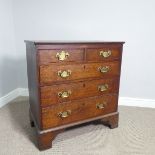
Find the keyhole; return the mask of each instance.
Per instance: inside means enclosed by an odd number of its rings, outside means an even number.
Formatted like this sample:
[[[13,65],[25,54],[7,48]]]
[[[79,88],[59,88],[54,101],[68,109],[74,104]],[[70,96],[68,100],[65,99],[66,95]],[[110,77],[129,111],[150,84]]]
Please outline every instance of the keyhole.
[[[83,87],[85,87],[85,83],[83,83]]]

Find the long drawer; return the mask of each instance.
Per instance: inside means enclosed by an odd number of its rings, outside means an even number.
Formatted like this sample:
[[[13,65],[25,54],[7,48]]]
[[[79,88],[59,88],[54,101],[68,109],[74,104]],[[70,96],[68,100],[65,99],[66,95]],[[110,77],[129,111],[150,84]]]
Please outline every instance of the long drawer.
[[[64,102],[63,104],[59,104],[55,106],[51,106],[46,108],[42,108],[42,123],[43,129],[46,129],[62,125],[70,123],[75,122],[89,118],[95,117],[98,116],[103,115],[117,111],[117,104],[118,96],[116,95],[104,95],[100,97],[93,97],[85,99],[72,101],[73,102]]]
[[[47,84],[49,85],[55,83],[53,82],[58,82],[70,80],[75,80],[79,79],[92,78],[98,77],[99,78],[107,77],[118,76],[120,73],[120,62],[118,61],[112,61],[114,62],[96,63],[89,63],[79,64],[59,65],[61,64],[53,65],[46,65],[40,66],[40,83],[41,85],[45,85]]]
[[[109,79],[92,80],[79,82],[66,84],[59,84],[50,86],[46,86],[40,87],[40,91],[41,103],[42,106],[46,106],[60,103],[65,102],[72,100],[83,98],[85,97],[98,96],[105,94],[112,93],[118,93],[119,83],[119,78],[107,78]]]

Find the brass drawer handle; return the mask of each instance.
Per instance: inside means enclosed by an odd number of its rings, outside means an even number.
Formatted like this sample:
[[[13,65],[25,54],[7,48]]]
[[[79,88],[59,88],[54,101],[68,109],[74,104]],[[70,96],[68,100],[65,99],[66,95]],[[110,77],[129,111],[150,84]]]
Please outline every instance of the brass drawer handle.
[[[98,90],[102,92],[107,91],[109,87],[108,84],[102,84],[104,85],[99,85],[98,88]]]
[[[62,61],[66,59],[67,59],[67,58],[69,55],[69,53],[64,51],[59,52],[61,53],[58,52],[56,55],[57,58],[61,61]]]
[[[107,103],[105,102],[103,103],[97,103],[96,106],[97,109],[104,109],[107,105]]]
[[[70,96],[71,92],[70,90],[68,91],[63,91],[58,93],[58,96],[62,98],[66,98]]]
[[[100,56],[105,57],[103,58],[107,58],[113,53],[109,50],[105,51],[100,51]]]
[[[60,112],[59,111],[58,116],[62,118],[66,118],[71,115],[71,110],[67,110],[67,111]]]
[[[105,67],[100,67],[98,68],[101,73],[107,73],[110,69],[110,67],[108,66],[103,66]]]
[[[61,78],[66,78],[70,76],[71,75],[71,71],[70,70],[64,71],[60,71],[62,70],[58,71],[58,76],[63,77]]]

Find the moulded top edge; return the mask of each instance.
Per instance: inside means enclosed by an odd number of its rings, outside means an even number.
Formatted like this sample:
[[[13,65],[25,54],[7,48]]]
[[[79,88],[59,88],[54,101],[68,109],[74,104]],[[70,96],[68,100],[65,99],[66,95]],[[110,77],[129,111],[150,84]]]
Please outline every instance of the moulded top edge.
[[[98,40],[100,41],[97,40],[93,40],[95,41],[91,40],[90,41],[78,40],[80,41],[76,40],[74,41],[73,39],[72,41],[66,40],[56,40],[58,41],[54,40],[42,40],[44,41],[38,40],[26,40],[23,42],[27,42],[25,43],[30,42],[31,42],[35,44],[36,45],[40,45],[45,44],[43,45],[48,44],[123,44],[126,42],[120,41],[102,41]]]

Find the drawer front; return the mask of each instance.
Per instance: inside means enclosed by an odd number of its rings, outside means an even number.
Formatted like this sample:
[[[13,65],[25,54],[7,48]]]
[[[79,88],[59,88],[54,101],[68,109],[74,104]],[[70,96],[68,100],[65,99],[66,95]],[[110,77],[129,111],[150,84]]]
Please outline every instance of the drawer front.
[[[84,50],[82,49],[66,49],[56,50],[52,49],[54,50],[40,50],[38,54],[39,56],[39,64],[45,64],[57,62],[64,62],[79,61],[83,61],[84,57]]]
[[[89,61],[102,61],[113,60],[120,59],[121,58],[121,54],[122,54],[121,48],[96,48],[94,49],[86,49],[86,60]]]
[[[90,118],[98,116],[103,115],[117,111],[117,102],[118,96],[116,95],[105,95],[101,97],[99,97],[87,98],[87,99],[72,101],[74,102],[67,102],[63,104],[60,104],[56,106],[52,106],[47,108],[42,108],[42,121],[43,129],[46,129],[62,125],[70,123],[75,122],[89,118]]]
[[[56,104],[69,101],[71,100],[80,99],[86,97],[99,96],[104,94],[113,93],[118,93],[119,83],[119,78],[114,78],[112,79],[107,79],[93,80],[80,82],[65,84],[61,84],[49,86],[44,86],[40,88],[41,95],[41,104],[42,106],[46,106],[54,104]]]
[[[41,85],[48,84],[52,84],[53,82],[57,82],[71,80],[75,80],[87,78],[100,78],[107,77],[118,76],[120,73],[120,62],[118,61],[114,61],[116,62],[98,63],[79,64],[65,65],[54,65],[40,66],[40,83]]]

